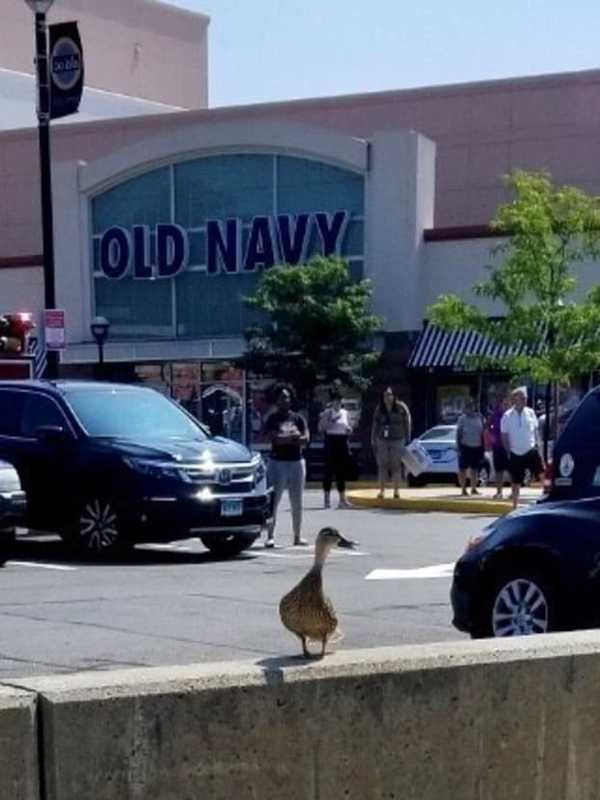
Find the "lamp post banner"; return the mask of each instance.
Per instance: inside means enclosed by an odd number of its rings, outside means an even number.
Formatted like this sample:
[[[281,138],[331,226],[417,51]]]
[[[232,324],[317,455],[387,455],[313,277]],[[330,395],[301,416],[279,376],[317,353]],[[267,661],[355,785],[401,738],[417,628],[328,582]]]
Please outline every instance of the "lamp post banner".
[[[68,22],[49,26],[50,36],[49,59],[50,93],[50,119],[68,116],[78,111],[84,84],[84,66],[82,45],[78,30],[77,22]]]

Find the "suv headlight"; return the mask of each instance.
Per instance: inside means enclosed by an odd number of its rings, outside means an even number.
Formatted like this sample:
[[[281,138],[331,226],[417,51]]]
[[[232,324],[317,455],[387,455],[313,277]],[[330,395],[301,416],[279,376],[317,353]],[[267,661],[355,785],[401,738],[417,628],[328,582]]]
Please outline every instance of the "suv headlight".
[[[492,534],[496,531],[496,522],[493,522],[484,528],[480,533],[470,537],[465,548],[465,552],[469,552],[477,547],[488,538]]]
[[[148,460],[126,457],[123,462],[130,468],[140,474],[156,479],[169,479],[190,482],[189,478],[183,470],[179,469],[176,465]]]
[[[265,479],[266,475],[266,466],[263,459],[261,457],[257,464],[256,468],[255,477],[255,481],[257,484],[261,482]]]

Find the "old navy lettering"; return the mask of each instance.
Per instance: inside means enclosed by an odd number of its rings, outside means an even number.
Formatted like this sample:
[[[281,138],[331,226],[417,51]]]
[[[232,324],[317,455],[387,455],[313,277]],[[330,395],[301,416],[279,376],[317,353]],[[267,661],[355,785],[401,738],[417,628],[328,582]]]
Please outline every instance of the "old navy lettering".
[[[333,213],[321,212],[292,215],[258,216],[251,220],[244,249],[241,244],[247,233],[242,219],[206,220],[205,262],[207,275],[236,274],[267,269],[278,263],[297,264],[305,260],[309,243],[314,234],[318,235],[324,256],[340,253],[350,216],[348,212],[341,210]],[[119,226],[113,226],[104,231],[100,239],[99,268],[108,279],[118,280],[131,273],[135,279],[173,278],[189,265],[189,235],[183,227],[170,223],[158,223],[153,229],[146,225],[134,225],[131,231]]]

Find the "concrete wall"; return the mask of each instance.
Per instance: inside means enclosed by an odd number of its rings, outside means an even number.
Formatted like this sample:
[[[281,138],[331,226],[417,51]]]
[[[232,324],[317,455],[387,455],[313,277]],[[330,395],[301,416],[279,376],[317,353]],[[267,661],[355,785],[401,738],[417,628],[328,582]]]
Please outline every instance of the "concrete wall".
[[[37,702],[35,694],[10,687],[0,685],[0,799],[5,800],[40,800],[38,779],[39,775],[36,706]]]
[[[491,253],[502,240],[498,238],[484,238],[453,241],[427,242],[423,248],[420,276],[420,294],[419,311],[422,317],[426,316],[428,306],[437,300],[440,295],[451,293],[459,295],[491,315],[506,313],[501,305],[495,304],[486,298],[477,297],[472,290],[476,283],[487,280],[489,273],[486,266],[501,263],[505,256]],[[593,288],[600,284],[600,262],[588,260],[573,265],[573,273],[579,283],[573,297],[580,300]]]
[[[505,641],[468,642],[338,653],[316,663],[295,658],[267,659],[263,662],[203,665],[23,679],[24,688],[37,694],[44,772],[44,800],[231,800],[316,800],[558,800],[596,800],[600,795],[600,738],[600,634],[594,631]],[[0,768],[0,798],[28,798],[36,795],[7,793]],[[17,741],[22,752],[31,754],[31,736]],[[9,719],[0,703],[0,738]]]
[[[155,0],[57,0],[48,14],[49,24],[76,19],[79,23],[84,50],[86,73],[86,86],[135,97],[139,97],[185,108],[205,108],[208,104],[208,35],[209,17],[191,12]],[[33,16],[23,0],[6,0],[2,4],[2,23],[0,27],[0,68],[33,74]]]

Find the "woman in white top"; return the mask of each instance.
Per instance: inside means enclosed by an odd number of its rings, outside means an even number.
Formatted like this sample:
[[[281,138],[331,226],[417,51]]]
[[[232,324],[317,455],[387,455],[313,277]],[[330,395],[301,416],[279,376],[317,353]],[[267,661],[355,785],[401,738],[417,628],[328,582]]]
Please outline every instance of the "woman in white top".
[[[347,410],[342,407],[342,400],[340,392],[333,388],[330,392],[330,403],[320,416],[319,423],[319,431],[325,435],[324,448],[324,455],[325,459],[323,483],[324,495],[324,508],[330,508],[330,496],[333,479],[335,477],[339,498],[339,508],[348,508],[352,506],[345,497],[346,485],[346,479],[349,463],[349,436],[352,431]]]

